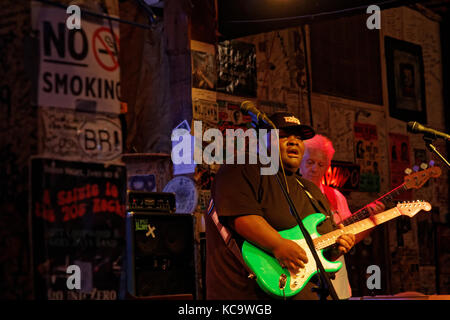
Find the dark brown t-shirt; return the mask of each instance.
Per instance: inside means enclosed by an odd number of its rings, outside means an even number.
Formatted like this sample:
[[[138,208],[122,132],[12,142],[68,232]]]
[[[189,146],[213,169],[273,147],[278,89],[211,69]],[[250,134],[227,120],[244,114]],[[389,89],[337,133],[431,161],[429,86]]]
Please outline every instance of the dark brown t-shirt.
[[[278,231],[289,229],[297,225],[295,218],[291,215],[289,207],[274,175],[261,175],[259,165],[223,165],[219,170],[216,176],[211,190],[216,209],[221,223],[231,231],[233,237],[240,247],[244,239],[227,226],[227,217],[234,217],[244,215],[259,215],[265,218],[270,225]],[[229,299],[242,300],[269,299],[271,298],[260,289],[255,280],[248,279],[248,274],[243,266],[226,246],[215,225],[209,217],[205,218],[207,244],[206,253],[207,257],[206,276],[207,299],[224,300]],[[311,182],[302,178],[297,174],[290,174],[286,173],[290,196],[302,220],[310,214],[316,212],[307,196],[296,180],[299,179],[305,187],[319,203],[323,208],[322,212],[330,217],[330,210],[328,202],[318,187]],[[318,295],[310,290],[315,285],[311,282],[293,299],[318,299]],[[332,219],[328,218],[316,229],[322,234],[329,232],[336,228]],[[282,182],[284,183],[284,177],[279,173]]]

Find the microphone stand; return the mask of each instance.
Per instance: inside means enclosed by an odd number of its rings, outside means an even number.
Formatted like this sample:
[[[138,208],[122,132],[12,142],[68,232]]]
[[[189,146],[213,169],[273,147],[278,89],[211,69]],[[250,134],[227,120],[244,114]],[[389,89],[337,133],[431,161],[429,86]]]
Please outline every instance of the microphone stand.
[[[293,215],[297,222],[308,246],[316,262],[316,265],[319,269],[319,274],[322,279],[320,282],[321,288],[319,289],[320,295],[319,295],[321,300],[326,300],[326,297],[331,294],[331,297],[335,300],[339,300],[335,290],[328,275],[325,271],[321,261],[314,246],[313,241],[309,233],[303,223],[299,215],[291,198],[277,173],[275,176],[280,187],[287,201],[290,208],[291,214]],[[276,131],[277,129],[276,127],[270,120],[269,125],[272,126]],[[278,141],[279,144],[279,138]]]
[[[427,135],[424,135],[423,138],[428,149],[432,152],[436,154],[447,166],[450,170],[450,164],[448,160],[440,153],[432,143],[435,140],[433,138]]]
[[[321,261],[314,246],[313,241],[309,233],[306,229],[295,207],[291,198],[287,192],[286,188],[280,180],[280,177],[276,174],[277,181],[287,201],[290,208],[292,214],[296,220],[312,254],[316,262],[316,264],[319,269],[319,274],[323,280],[320,282],[321,286],[319,290],[321,300],[326,300],[326,297],[331,294],[331,297],[335,300],[339,300],[336,293],[334,288],[328,275],[325,271]]]

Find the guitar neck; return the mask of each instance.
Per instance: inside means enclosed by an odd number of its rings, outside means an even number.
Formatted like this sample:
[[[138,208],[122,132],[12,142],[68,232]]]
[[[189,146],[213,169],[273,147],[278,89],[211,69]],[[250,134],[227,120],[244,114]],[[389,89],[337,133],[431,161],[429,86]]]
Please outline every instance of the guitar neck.
[[[373,218],[367,218],[347,226],[342,229],[338,229],[314,239],[313,240],[316,249],[319,250],[326,248],[336,243],[336,241],[341,235],[349,233],[355,234],[365,231],[383,223],[393,219],[401,215],[401,214],[397,207],[388,210],[380,213],[373,216]]]
[[[405,184],[404,182],[403,184],[392,190],[384,195],[375,201],[379,201],[386,205],[386,203],[392,201],[395,197],[404,192],[408,189]],[[345,226],[352,224],[364,218],[366,218],[370,216],[369,212],[366,206],[357,211],[348,218],[342,221],[341,223]]]

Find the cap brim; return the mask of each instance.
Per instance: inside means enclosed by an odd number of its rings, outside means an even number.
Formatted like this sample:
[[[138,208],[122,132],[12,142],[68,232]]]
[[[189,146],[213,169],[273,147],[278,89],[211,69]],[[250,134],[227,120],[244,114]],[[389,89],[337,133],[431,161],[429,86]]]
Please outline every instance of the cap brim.
[[[292,131],[296,133],[300,136],[302,140],[307,140],[312,138],[315,136],[315,132],[313,128],[309,126],[305,125],[298,125],[294,126],[289,126],[280,128],[278,129],[282,129]]]

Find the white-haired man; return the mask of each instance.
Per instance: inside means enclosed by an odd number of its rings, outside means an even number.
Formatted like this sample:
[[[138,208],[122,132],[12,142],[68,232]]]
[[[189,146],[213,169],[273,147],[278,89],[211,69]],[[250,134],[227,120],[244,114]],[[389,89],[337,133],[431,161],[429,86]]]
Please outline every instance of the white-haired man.
[[[335,151],[331,141],[324,136],[317,134],[311,139],[304,141],[305,148],[305,152],[300,166],[300,170],[302,177],[311,181],[318,186],[329,202],[333,215],[334,223],[339,224],[352,215],[346,199],[342,193],[337,190],[322,183],[323,178],[331,164]],[[340,299],[347,299],[351,297],[351,289],[347,273],[344,256],[337,259],[343,262],[343,267],[335,274],[335,278],[332,282],[337,294]],[[382,211],[386,208],[383,203],[376,201],[367,206],[369,213],[374,214]],[[355,243],[357,243],[366,237],[371,231],[366,231],[355,236]]]

